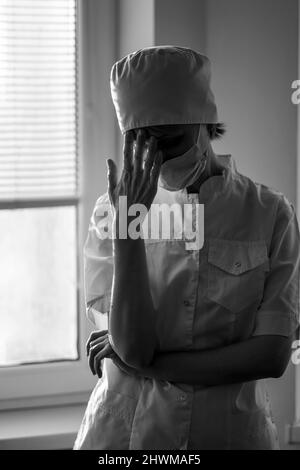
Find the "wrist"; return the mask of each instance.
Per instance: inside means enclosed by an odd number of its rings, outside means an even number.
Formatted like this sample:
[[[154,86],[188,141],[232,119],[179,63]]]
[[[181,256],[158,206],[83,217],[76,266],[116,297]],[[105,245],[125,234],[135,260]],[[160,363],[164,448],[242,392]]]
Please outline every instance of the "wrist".
[[[128,215],[125,211],[121,211],[119,208],[114,211],[113,222],[113,239],[122,240],[132,240],[134,241],[143,238],[143,234],[142,225],[144,221],[144,217],[142,220],[139,216]]]

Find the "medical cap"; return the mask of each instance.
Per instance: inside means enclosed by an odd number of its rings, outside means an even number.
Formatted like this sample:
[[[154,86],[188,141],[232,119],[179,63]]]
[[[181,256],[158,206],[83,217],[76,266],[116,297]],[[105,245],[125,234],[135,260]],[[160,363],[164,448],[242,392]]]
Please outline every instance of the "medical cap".
[[[165,46],[147,47],[128,54],[112,66],[110,77],[111,94],[118,120],[119,126],[123,134],[128,130],[134,128],[154,125],[204,123],[217,123],[218,119],[214,96],[210,87],[211,73],[210,61],[206,56],[189,48],[165,45]]]

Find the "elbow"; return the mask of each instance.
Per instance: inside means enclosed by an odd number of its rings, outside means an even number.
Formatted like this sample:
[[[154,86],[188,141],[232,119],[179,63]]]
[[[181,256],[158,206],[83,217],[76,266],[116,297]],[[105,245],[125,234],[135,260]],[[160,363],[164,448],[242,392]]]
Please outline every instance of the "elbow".
[[[279,378],[283,376],[287,367],[287,362],[283,360],[272,361],[269,377],[274,378]]]
[[[279,347],[273,357],[272,361],[270,361],[272,364],[272,373],[271,377],[275,378],[279,378],[283,376],[290,360],[291,343],[290,339],[288,339],[284,338],[283,341],[281,337],[282,344],[280,349]]]
[[[136,342],[130,341],[120,343],[114,342],[112,337],[110,335],[110,340],[112,348],[123,362],[128,366],[138,369],[141,369],[149,367],[152,364],[157,347],[155,339],[151,342]]]
[[[272,378],[278,378],[282,377],[286,369],[290,359],[291,343],[291,338],[279,335],[271,335],[267,336],[261,336],[261,351],[258,347],[258,351],[260,352],[259,356],[264,358],[264,360],[259,360],[259,364],[257,364],[265,378],[269,377]]]
[[[286,366],[280,365],[281,366],[273,367],[272,369],[270,377],[273,378],[278,378],[282,377],[286,369]]]

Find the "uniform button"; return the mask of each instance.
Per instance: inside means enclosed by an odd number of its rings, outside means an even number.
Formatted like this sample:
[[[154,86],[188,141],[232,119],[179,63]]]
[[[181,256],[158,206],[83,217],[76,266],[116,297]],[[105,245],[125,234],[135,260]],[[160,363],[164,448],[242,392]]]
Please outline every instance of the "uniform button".
[[[236,262],[235,262],[234,266],[237,268],[241,267],[241,263],[238,261]]]
[[[190,304],[191,304],[189,300],[184,300],[183,302],[185,306],[190,306]]]

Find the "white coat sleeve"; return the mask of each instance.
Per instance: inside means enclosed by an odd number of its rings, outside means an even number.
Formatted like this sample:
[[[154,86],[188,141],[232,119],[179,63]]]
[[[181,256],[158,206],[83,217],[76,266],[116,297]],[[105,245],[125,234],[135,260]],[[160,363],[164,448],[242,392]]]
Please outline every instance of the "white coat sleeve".
[[[271,244],[270,265],[270,270],[266,280],[262,304],[257,312],[255,329],[252,335],[276,335],[291,336],[297,333],[300,321],[299,301],[300,263],[300,239],[299,228],[295,209],[285,196],[282,196],[279,202],[276,220]]]
[[[87,317],[97,328],[102,329],[107,325],[107,315],[110,308],[113,273],[113,255],[111,234],[112,218],[112,213],[109,201],[108,193],[107,192],[98,198],[94,207],[92,215],[89,222],[88,233],[83,249],[84,273],[84,290],[86,313]],[[106,318],[103,318],[105,314]]]

